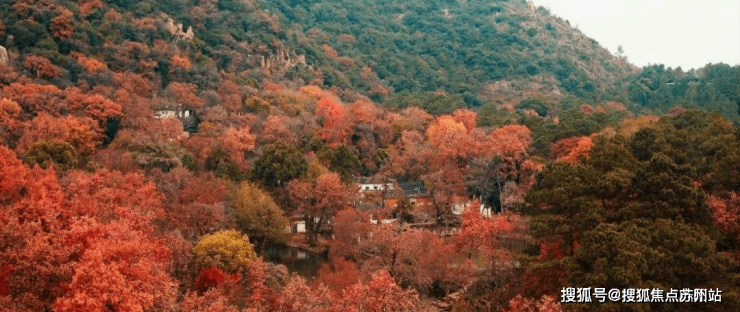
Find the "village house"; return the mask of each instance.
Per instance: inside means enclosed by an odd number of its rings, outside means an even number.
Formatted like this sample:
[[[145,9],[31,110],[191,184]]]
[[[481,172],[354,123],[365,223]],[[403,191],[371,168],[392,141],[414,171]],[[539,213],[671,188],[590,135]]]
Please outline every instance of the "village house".
[[[359,187],[359,192],[382,192],[387,190],[390,191],[394,190],[394,181],[391,179],[385,179],[385,180],[368,177],[362,177],[357,180]]]
[[[394,209],[398,208],[401,201],[407,200],[412,209],[421,208],[427,208],[432,206],[432,200],[423,183],[424,182],[409,182],[397,183],[398,187],[397,192],[390,192],[384,199],[384,206],[390,209]]]
[[[357,199],[354,204],[355,208],[373,212],[370,222],[374,224],[386,224],[396,222],[397,218],[392,217],[389,211],[395,211],[405,204],[409,205],[405,207],[410,211],[417,211],[432,210],[434,204],[431,196],[421,181],[409,182],[398,182],[393,179],[387,179],[368,177],[361,177],[356,180],[357,186]],[[460,216],[465,209],[470,207],[472,203],[471,199],[464,195],[456,194],[450,197],[451,211],[454,215]],[[301,216],[293,216],[290,231],[294,233],[307,233],[306,224]],[[477,207],[484,217],[490,217],[493,213],[492,208],[482,204]],[[329,232],[331,227],[331,219],[322,230],[322,232]]]
[[[155,115],[154,118],[157,119],[178,118],[183,125],[183,131],[188,134],[197,132],[198,125],[199,119],[193,110],[185,107],[181,104],[176,105],[163,105],[154,108]]]
[[[409,204],[409,210],[427,209],[431,209],[433,204],[433,199],[421,181],[409,182],[398,182],[393,179],[385,179],[366,177],[362,177],[357,180],[358,186],[358,201],[355,206],[364,210],[380,209],[395,210],[404,204]],[[456,215],[461,215],[463,210],[471,205],[471,199],[462,194],[453,194],[450,199],[452,213]],[[480,205],[481,214],[488,217],[492,214],[491,207]]]

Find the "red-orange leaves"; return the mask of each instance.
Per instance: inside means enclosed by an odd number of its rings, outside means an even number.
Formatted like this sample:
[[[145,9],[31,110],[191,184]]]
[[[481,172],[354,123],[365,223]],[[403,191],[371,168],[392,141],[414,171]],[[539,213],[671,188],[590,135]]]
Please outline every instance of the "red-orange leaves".
[[[222,141],[224,149],[227,151],[231,160],[242,168],[246,168],[245,159],[245,152],[250,151],[255,148],[255,136],[250,133],[249,127],[245,127],[241,129],[237,129],[231,128],[227,129]]]
[[[223,295],[221,291],[217,289],[208,290],[203,296],[198,296],[197,292],[193,292],[186,295],[180,306],[179,311],[185,312],[185,311],[208,312],[238,312],[239,310],[235,307],[229,304],[227,297]]]
[[[156,187],[152,182],[148,182],[142,174],[125,174],[115,171],[102,170],[92,174],[85,174],[78,172],[74,172],[69,175],[66,189],[69,195],[69,205],[76,214],[94,217],[104,223],[116,220],[124,219],[133,212],[150,220],[162,216],[164,212],[161,205],[162,196],[157,192]]]
[[[74,32],[74,16],[72,12],[66,9],[62,9],[59,15],[52,19],[51,26],[52,35],[57,38],[64,39],[71,37]]]
[[[51,63],[48,58],[41,56],[36,56],[32,55],[27,57],[22,65],[26,68],[34,71],[37,78],[48,79],[52,79],[61,76],[61,70],[56,66]]]
[[[735,242],[734,247],[740,239],[740,196],[733,192],[726,199],[711,195],[707,195],[707,203],[713,214],[714,222],[718,229],[724,234],[728,236],[730,240]],[[740,261],[740,250],[735,249],[732,250],[732,254],[736,261]]]
[[[66,142],[73,146],[80,153],[85,154],[89,154],[93,153],[97,145],[101,143],[102,137],[101,131],[98,125],[92,120],[88,118],[78,118],[71,116],[56,118],[42,112],[27,125],[25,131],[18,143],[18,150],[24,152],[28,150],[34,142],[41,140],[58,140]]]
[[[176,285],[168,275],[166,270],[170,252],[161,242],[150,239],[149,233],[133,230],[124,222],[116,222],[108,225],[90,240],[91,246],[84,253],[80,260],[74,266],[75,272],[67,292],[55,302],[53,309],[58,312],[71,311],[101,311],[106,309],[116,311],[139,311],[165,307],[171,304],[174,299]]]
[[[59,115],[64,107],[62,100],[62,90],[53,85],[23,84],[16,82],[4,87],[2,91],[4,97],[13,101],[20,105],[24,110],[37,113],[44,112],[54,115]]]
[[[211,268],[202,269],[198,275],[195,282],[195,286],[200,292],[204,292],[210,289],[218,286],[226,282],[238,282],[241,278],[239,274],[227,274],[217,267],[209,267]]]
[[[24,179],[27,173],[27,169],[23,164],[16,156],[14,152],[5,146],[0,146],[0,203],[13,199],[17,199],[19,195],[18,192],[24,183]]]
[[[415,290],[404,290],[398,286],[391,276],[385,270],[381,270],[373,275],[372,280],[365,284],[357,284],[350,287],[343,292],[341,298],[334,307],[333,311],[362,312],[383,312],[387,311],[402,312],[407,312],[418,311],[419,297]]]
[[[327,97],[317,102],[316,107],[316,114],[322,126],[318,133],[320,137],[328,142],[333,147],[346,143],[346,142],[351,130],[351,123],[348,122],[348,115],[343,105],[336,99]]]
[[[507,125],[493,131],[490,136],[491,143],[491,147],[495,154],[507,158],[519,159],[525,156],[527,150],[532,143],[531,132],[526,126],[520,125]]]
[[[331,263],[322,265],[320,272],[319,278],[317,282],[325,285],[330,289],[334,291],[339,292],[359,282],[359,272],[353,262],[341,259],[334,259]]]
[[[82,115],[93,119],[97,121],[101,127],[104,126],[109,118],[118,117],[122,116],[122,106],[101,95],[95,94],[82,94],[79,89],[73,88],[65,89],[66,98],[65,100],[67,108],[70,112],[80,112],[76,115]]]
[[[453,117],[455,120],[464,124],[467,131],[471,131],[476,128],[477,120],[477,113],[473,111],[466,109],[458,109],[453,112]]]
[[[501,311],[504,312],[558,312],[563,311],[561,304],[557,302],[553,296],[542,296],[540,300],[537,300],[523,297],[522,295],[518,295],[509,302],[509,308]]]
[[[318,232],[322,225],[327,223],[334,214],[345,207],[352,192],[351,190],[342,185],[341,179],[337,173],[328,173],[318,177],[315,184],[298,180],[291,181],[288,185],[290,200],[305,219],[308,232],[308,237],[311,243],[316,243]]]
[[[196,96],[197,86],[191,83],[186,83],[172,82],[167,86],[167,90],[174,98],[178,104],[181,104],[188,108],[195,109],[201,109],[205,105],[205,101],[200,98]]]
[[[178,55],[173,55],[171,59],[171,66],[172,70],[174,70],[189,71],[191,67],[191,63],[189,59],[186,57]]]
[[[583,159],[589,159],[589,151],[592,145],[592,140],[588,137],[570,137],[572,138],[567,138],[554,143],[551,149],[551,156],[557,160],[574,164]]]
[[[10,290],[8,278],[13,269],[11,265],[7,264],[3,264],[5,265],[0,265],[0,296],[5,296],[9,295],[9,290]]]
[[[331,307],[335,300],[331,295],[329,290],[325,286],[320,286],[316,289],[311,289],[301,277],[294,275],[280,293],[277,311],[288,312],[323,311],[332,311]]]
[[[456,245],[459,250],[465,253],[468,258],[473,258],[473,256],[477,256],[493,270],[496,261],[508,258],[509,252],[500,244],[504,239],[503,235],[512,231],[514,227],[503,215],[494,215],[489,218],[484,218],[481,214],[478,207],[479,203],[475,202],[464,211],[461,230],[457,237],[457,241]]]

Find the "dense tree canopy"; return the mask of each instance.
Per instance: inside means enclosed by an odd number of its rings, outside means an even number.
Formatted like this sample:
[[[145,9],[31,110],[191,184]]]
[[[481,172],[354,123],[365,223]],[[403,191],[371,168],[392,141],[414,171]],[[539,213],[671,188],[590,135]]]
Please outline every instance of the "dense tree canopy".
[[[27,0],[0,2],[0,311],[593,311],[737,311],[740,304],[738,278],[740,263],[740,82],[739,67],[716,63],[690,70],[653,65],[638,69],[546,10],[522,0],[419,1],[275,0],[167,1]],[[694,304],[645,303],[559,304],[562,287],[669,289],[701,288],[722,290],[722,303]]]

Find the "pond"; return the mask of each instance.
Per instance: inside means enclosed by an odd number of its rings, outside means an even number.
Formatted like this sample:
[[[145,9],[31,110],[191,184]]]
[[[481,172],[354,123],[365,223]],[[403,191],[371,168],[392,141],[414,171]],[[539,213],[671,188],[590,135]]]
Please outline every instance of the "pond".
[[[308,280],[318,277],[321,266],[328,261],[325,255],[316,253],[293,247],[282,245],[268,245],[260,254],[262,258],[273,263],[282,264],[286,266],[290,274],[296,273]]]

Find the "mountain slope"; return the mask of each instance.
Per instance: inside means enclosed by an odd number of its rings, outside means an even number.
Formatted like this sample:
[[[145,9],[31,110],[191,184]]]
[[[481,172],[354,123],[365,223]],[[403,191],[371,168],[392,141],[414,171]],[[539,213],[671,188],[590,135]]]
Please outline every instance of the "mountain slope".
[[[462,95],[468,105],[476,106],[487,100],[504,100],[508,97],[522,97],[526,91],[535,90],[536,95],[554,97],[569,94],[594,101],[603,97],[603,92],[626,76],[635,72],[636,68],[624,60],[612,55],[595,41],[585,36],[566,21],[552,15],[544,8],[535,9],[523,0],[499,1],[439,1],[388,1],[313,0],[305,1],[278,0],[263,3],[272,11],[280,12],[281,20],[295,23],[313,39],[324,44],[324,50],[335,56],[331,62],[316,64],[322,68],[333,66],[341,68],[340,77],[329,77],[329,83],[347,87],[351,86],[378,97],[377,86],[368,83],[368,77],[376,74],[395,92],[409,91],[414,92],[443,90],[449,93]]]

